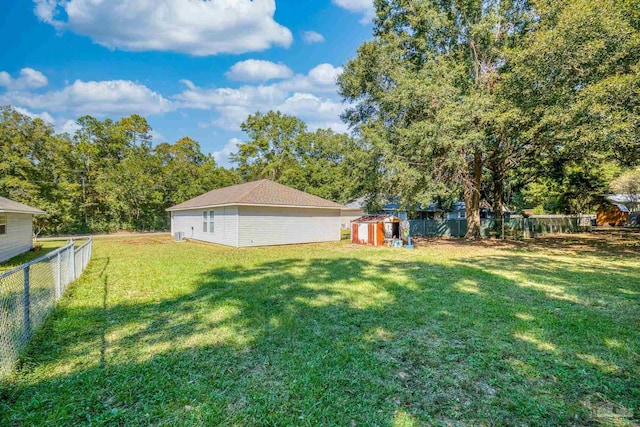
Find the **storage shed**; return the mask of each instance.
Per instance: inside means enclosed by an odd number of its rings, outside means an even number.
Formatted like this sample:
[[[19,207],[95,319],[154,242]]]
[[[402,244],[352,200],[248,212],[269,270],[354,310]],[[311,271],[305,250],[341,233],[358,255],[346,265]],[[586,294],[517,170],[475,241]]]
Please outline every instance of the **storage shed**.
[[[627,224],[629,220],[629,209],[624,205],[617,203],[604,203],[598,210],[596,218],[596,224],[599,226],[607,225],[614,226],[621,226]]]
[[[0,262],[4,261],[31,249],[33,240],[33,215],[45,214],[44,211],[25,205],[0,196]]]
[[[357,244],[379,246],[384,246],[386,242],[400,238],[400,227],[401,219],[392,215],[366,215],[352,221],[351,226],[351,242]]]
[[[167,209],[171,215],[171,234],[181,233],[184,238],[238,247],[262,246],[334,241],[340,241],[340,212],[345,206],[269,180],[264,179],[214,190]]]

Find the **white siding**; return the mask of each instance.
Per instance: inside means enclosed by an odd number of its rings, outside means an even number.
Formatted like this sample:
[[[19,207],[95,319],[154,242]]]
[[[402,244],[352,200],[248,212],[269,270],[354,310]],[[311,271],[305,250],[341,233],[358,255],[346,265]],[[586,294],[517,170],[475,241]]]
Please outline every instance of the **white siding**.
[[[239,206],[239,225],[240,229],[239,242],[239,247],[258,246],[319,242],[340,240],[340,209],[322,209],[300,208],[245,206]]]
[[[206,211],[214,211],[214,233],[203,232],[203,209],[183,211],[177,211],[172,213],[172,233],[179,232],[183,232],[185,238],[238,247],[238,207],[207,208]]]
[[[341,210],[341,229],[350,229],[351,221],[352,221],[361,217],[365,214],[363,210]]]
[[[25,214],[7,213],[7,233],[0,236],[0,262],[4,261],[29,250],[32,248],[32,214]]]

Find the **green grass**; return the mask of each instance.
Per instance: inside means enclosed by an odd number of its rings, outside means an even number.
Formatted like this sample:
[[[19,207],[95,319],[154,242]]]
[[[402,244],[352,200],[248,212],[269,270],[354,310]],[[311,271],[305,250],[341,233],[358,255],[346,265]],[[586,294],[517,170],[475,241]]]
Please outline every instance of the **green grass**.
[[[41,248],[36,251],[34,250],[28,251],[22,254],[0,263],[0,273],[7,271],[24,263],[31,261],[65,245],[67,241],[63,240],[53,240],[51,241],[38,241],[35,246],[39,246]]]
[[[358,247],[343,243],[247,249],[235,249],[196,243],[175,243],[167,238],[95,239],[93,260],[84,275],[68,292],[26,352],[14,374],[0,388],[0,425],[257,425],[336,426],[491,425],[551,425],[632,424],[640,415],[640,267],[637,236],[584,238],[574,235],[570,240],[554,239],[543,242],[502,244],[443,242],[414,250]],[[610,408],[632,414],[632,418],[605,417]]]

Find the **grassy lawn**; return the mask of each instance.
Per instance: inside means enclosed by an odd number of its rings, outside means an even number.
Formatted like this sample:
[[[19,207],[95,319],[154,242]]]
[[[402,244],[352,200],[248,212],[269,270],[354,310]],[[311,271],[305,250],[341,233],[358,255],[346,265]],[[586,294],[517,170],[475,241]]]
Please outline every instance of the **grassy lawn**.
[[[42,256],[66,244],[68,240],[56,240],[52,241],[38,241],[37,245],[42,247],[39,251],[29,251],[0,263],[0,273],[4,272]]]
[[[0,388],[0,425],[286,425],[295,426],[532,425],[632,425],[640,420],[640,236],[593,236],[508,244],[441,242],[414,250],[356,247],[346,243],[247,249],[235,249],[196,243],[173,243],[168,236],[95,240],[93,260],[82,278],[71,287],[48,322],[33,341],[16,372]],[[606,417],[611,409],[632,414],[632,418]]]

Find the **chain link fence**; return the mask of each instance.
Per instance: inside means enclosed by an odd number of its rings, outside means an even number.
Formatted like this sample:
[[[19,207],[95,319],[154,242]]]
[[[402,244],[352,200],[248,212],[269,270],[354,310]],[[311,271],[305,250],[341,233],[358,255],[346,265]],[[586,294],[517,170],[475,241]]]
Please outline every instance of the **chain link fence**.
[[[589,230],[591,226],[591,216],[577,216],[550,215],[527,218],[513,218],[503,221],[499,219],[481,219],[480,232],[483,237],[531,238],[560,233],[572,233]],[[467,230],[467,219],[455,219],[453,220],[409,220],[410,236],[421,237],[464,237]]]
[[[46,319],[54,307],[56,302],[64,293],[68,285],[81,275],[90,260],[92,251],[92,238],[77,247],[72,239],[66,245],[41,257],[6,272],[0,274],[0,379],[8,374],[22,351],[35,331]]]

